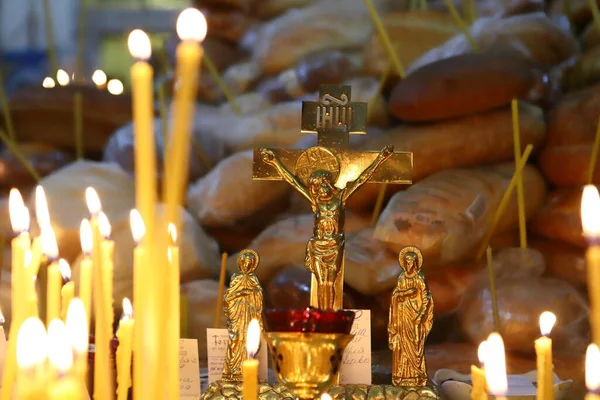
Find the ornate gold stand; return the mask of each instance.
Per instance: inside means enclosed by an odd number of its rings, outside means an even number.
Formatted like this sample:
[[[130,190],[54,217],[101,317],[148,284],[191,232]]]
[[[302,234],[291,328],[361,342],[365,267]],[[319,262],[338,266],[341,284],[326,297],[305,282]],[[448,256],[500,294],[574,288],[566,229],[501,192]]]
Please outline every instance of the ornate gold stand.
[[[397,387],[390,385],[341,385],[332,387],[327,391],[334,400],[424,400],[441,399],[434,385],[430,382],[428,386],[424,387]]]
[[[242,392],[242,382],[226,382],[219,380],[210,384],[207,390],[202,395],[201,400],[224,400],[228,399],[235,400],[239,400],[243,399]],[[278,383],[274,384],[263,383],[259,385],[259,391],[258,400],[295,400],[293,394],[283,385]]]

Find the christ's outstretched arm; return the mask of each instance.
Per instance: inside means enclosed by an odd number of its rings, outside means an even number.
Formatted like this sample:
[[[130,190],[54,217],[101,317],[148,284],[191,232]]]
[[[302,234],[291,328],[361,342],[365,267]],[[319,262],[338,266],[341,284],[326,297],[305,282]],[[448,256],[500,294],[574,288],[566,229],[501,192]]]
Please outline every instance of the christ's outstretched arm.
[[[357,179],[348,183],[344,191],[343,198],[344,203],[354,192],[371,178],[379,166],[393,154],[394,149],[394,145],[388,145],[382,149],[370,166],[365,169]]]
[[[295,189],[300,193],[314,205],[314,201],[311,197],[306,186],[295,176],[289,171],[277,156],[272,150],[263,148],[260,152],[263,158],[264,162],[275,167],[283,179],[287,182]]]

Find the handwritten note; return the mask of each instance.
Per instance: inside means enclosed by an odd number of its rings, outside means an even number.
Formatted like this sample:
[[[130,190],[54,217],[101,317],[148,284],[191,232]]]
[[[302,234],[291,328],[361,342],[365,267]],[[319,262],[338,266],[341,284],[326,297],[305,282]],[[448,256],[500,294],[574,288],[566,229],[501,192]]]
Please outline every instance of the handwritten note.
[[[201,395],[200,379],[199,360],[198,343],[197,339],[180,339],[180,399],[200,399]]]
[[[349,343],[344,352],[340,374],[340,384],[371,384],[371,325],[370,310],[351,310],[355,312],[355,319],[351,331],[354,336],[353,340]]]
[[[207,347],[208,369],[208,376],[209,384],[222,378],[222,372],[229,340],[228,333],[226,329],[207,328]],[[259,380],[267,380],[268,359],[266,354],[268,354],[266,341],[261,336],[261,346],[257,358],[260,364],[259,371]]]

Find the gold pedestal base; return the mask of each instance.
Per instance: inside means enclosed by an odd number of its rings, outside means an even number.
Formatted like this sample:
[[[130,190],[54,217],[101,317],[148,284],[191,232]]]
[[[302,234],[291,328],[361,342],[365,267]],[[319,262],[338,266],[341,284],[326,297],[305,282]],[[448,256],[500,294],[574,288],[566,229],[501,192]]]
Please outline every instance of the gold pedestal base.
[[[235,400],[239,400],[243,399],[242,392],[242,382],[226,382],[219,380],[210,384],[206,391],[202,395],[201,400],[224,400],[228,399]],[[258,400],[295,400],[293,394],[283,385],[278,383],[272,384],[263,383],[259,385],[259,389]]]
[[[334,400],[440,400],[442,399],[434,385],[430,382],[429,385],[424,387],[397,387],[390,385],[345,385],[333,386],[327,391]]]

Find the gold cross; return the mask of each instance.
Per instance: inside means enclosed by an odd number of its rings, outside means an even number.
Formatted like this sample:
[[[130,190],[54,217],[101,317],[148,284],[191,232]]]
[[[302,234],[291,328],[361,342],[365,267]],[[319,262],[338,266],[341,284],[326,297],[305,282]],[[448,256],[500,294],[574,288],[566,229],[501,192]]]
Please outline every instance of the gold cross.
[[[318,137],[317,141],[319,146],[327,148],[338,158],[340,169],[339,177],[336,183],[337,187],[344,188],[347,182],[355,180],[375,159],[380,149],[376,151],[353,151],[349,149],[349,134],[365,134],[367,121],[367,103],[351,102],[351,87],[338,85],[323,85],[320,90],[318,102],[303,102],[301,132],[306,133],[317,133]],[[409,152],[395,152],[392,156],[382,164],[369,181],[371,183],[412,184],[413,155]],[[254,149],[253,180],[283,180],[278,172],[271,166],[263,161],[259,149]],[[299,157],[306,150],[274,149],[275,153],[289,170],[297,174],[296,164]]]

